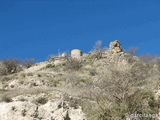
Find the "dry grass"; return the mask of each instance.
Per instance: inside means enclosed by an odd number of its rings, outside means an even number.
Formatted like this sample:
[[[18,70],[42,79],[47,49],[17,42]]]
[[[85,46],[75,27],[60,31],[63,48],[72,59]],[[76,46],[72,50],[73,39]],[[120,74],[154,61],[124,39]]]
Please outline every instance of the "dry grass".
[[[31,89],[26,89],[16,90],[6,91],[1,94],[0,95],[0,99],[1,97],[0,101],[3,102],[1,101],[6,101],[6,99],[9,99],[7,98],[12,99],[14,97],[22,95],[30,94],[31,95],[42,93],[45,93],[53,90],[53,88],[29,88]]]
[[[71,102],[71,106],[75,107],[80,104],[83,108],[83,109],[87,116],[88,120],[111,120],[115,119],[120,120],[125,120],[125,114],[153,113],[155,114],[158,113],[158,108],[159,110],[160,103],[159,99],[155,99],[153,91],[155,90],[160,82],[160,75],[159,77],[160,69],[158,65],[155,69],[154,65],[147,62],[135,61],[129,55],[128,61],[131,66],[124,70],[120,70],[116,68],[117,63],[115,62],[105,64],[105,59],[102,59],[95,61],[87,57],[85,62],[75,59],[68,59],[68,61],[63,64],[55,66],[54,64],[49,64],[42,67],[48,70],[53,73],[40,73],[36,73],[33,71],[28,71],[30,72],[20,74],[20,79],[24,78],[28,76],[33,77],[38,77],[37,81],[41,79],[39,78],[44,78],[55,86],[57,86],[57,89],[50,88],[28,89],[22,90],[6,91],[1,93],[1,101],[12,102],[12,98],[16,96],[28,94],[36,94],[50,92],[53,90],[56,90],[64,92],[70,95],[75,99],[77,99],[76,103]],[[44,104],[48,101],[42,97],[36,99],[34,103],[40,104]],[[11,76],[7,78],[3,78],[2,81],[7,81],[11,80]],[[88,68],[84,66],[89,64],[91,66]],[[69,100],[67,97],[64,99]]]
[[[114,119],[123,120],[125,119],[125,115],[126,113],[130,114],[151,113],[158,113],[158,107],[160,102],[156,100],[155,101],[153,90],[158,86],[156,85],[160,82],[157,73],[159,71],[153,72],[154,70],[153,65],[151,65],[143,64],[142,62],[138,62],[136,63],[132,63],[132,68],[125,71],[117,70],[116,67],[110,67],[110,69],[102,69],[95,73],[95,70],[91,71],[93,70],[88,69],[92,77],[90,79],[92,80],[89,80],[86,76],[86,81],[88,81],[89,82],[84,82],[84,85],[80,85],[80,71],[79,74],[72,73],[72,75],[65,76],[66,78],[66,88],[64,85],[61,89],[61,90],[66,92],[71,95],[80,99],[79,104],[84,107],[83,108],[85,112],[87,115],[88,120],[110,120]],[[150,71],[153,70],[152,72]],[[91,73],[93,72],[94,74]],[[155,75],[152,74],[154,73]]]
[[[64,69],[65,71],[72,70],[78,71],[79,70],[82,68],[84,62],[81,60],[72,58],[68,58],[70,59],[67,59],[67,61],[64,67]]]

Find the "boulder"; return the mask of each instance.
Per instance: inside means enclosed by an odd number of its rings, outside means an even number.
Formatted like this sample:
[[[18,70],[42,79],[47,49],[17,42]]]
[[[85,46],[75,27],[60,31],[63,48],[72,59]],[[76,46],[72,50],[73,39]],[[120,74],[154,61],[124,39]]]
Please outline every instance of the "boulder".
[[[120,53],[124,51],[121,47],[120,42],[118,40],[114,40],[116,41],[110,43],[108,53],[110,54],[108,55],[113,55],[117,53]]]

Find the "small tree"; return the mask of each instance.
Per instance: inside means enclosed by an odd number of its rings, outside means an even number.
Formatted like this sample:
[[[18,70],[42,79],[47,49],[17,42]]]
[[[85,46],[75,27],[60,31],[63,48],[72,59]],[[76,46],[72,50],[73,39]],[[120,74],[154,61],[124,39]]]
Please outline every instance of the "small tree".
[[[70,70],[68,69],[72,70],[76,70],[77,72],[81,67],[82,69],[83,63],[83,61],[81,60],[76,59],[72,58],[67,58],[67,61],[65,66],[65,70]]]
[[[139,56],[139,59],[144,62],[147,63],[155,64],[160,65],[160,56],[153,55],[149,54],[147,54]]]
[[[138,49],[138,47],[130,47],[127,51],[126,49],[126,53],[130,54],[134,56],[136,53]]]
[[[3,61],[1,63],[0,73],[1,75],[5,75],[15,73],[20,71],[21,69],[20,64],[19,66],[20,60],[18,59],[3,59]]]
[[[102,53],[104,49],[102,47],[102,41],[97,41],[94,46],[94,49],[89,53],[93,53],[93,56],[98,59],[102,58]]]
[[[25,59],[22,63],[25,67],[29,68],[30,67],[33,65],[34,65],[34,63],[35,59]]]
[[[148,63],[154,60],[156,56],[149,54],[145,54],[147,55],[142,55],[138,58],[142,61]]]

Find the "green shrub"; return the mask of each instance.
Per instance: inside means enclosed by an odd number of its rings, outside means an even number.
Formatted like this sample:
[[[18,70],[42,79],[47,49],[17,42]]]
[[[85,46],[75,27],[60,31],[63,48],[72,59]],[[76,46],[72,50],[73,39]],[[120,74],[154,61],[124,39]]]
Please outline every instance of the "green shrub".
[[[95,101],[97,107],[91,109],[91,111],[87,111],[88,116],[96,111],[96,118],[94,120],[114,120],[112,119],[122,120],[126,119],[125,116],[126,113],[131,114],[139,114],[143,113],[158,114],[158,110],[160,105],[160,100],[155,100],[153,90],[152,88],[156,88],[152,85],[155,85],[156,81],[150,80],[154,74],[149,72],[150,70],[150,66],[145,66],[142,62],[132,65],[132,69],[130,69],[126,71],[122,71],[115,69],[117,68],[112,68],[103,70],[99,70],[98,74],[96,76],[97,81],[93,81],[92,83],[87,84],[87,89],[83,95],[82,96],[91,100],[91,101]],[[158,83],[159,78],[155,79]],[[88,120],[92,120],[94,119],[92,118]],[[92,70],[90,73],[92,74]],[[94,88],[95,85],[95,90]]]
[[[60,63],[55,66],[57,67],[61,67],[66,66],[67,63],[65,62],[61,63]]]
[[[4,95],[1,97],[1,101],[4,102],[8,102],[6,103],[12,102],[12,98],[8,96]]]
[[[89,71],[89,72],[91,76],[95,76],[97,74],[96,69],[92,69],[90,70]]]
[[[37,77],[41,77],[43,75],[39,74],[38,73]]]
[[[38,98],[35,102],[39,104],[46,104],[48,100],[46,98],[42,97]]]
[[[69,59],[68,59],[65,66],[64,65],[64,70],[76,70],[76,71],[80,70],[80,67],[81,69],[83,65],[83,61],[78,59],[71,58]]]
[[[153,92],[149,97],[148,104],[150,108],[150,111],[149,112],[154,114],[157,113],[158,113],[160,106],[160,99],[156,100],[153,94]]]
[[[60,83],[59,80],[53,80],[52,82],[55,87]]]
[[[22,116],[26,116],[26,114],[27,110],[25,108],[23,111],[22,109],[22,113],[21,111]]]
[[[56,66],[53,64],[48,64],[47,63],[46,68],[54,68]]]

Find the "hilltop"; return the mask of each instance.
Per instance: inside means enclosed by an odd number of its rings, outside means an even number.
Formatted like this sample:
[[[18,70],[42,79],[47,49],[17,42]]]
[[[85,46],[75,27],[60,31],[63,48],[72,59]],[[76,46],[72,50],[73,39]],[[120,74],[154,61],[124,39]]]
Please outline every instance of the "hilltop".
[[[159,88],[160,82],[160,65],[157,58],[148,60],[147,55],[140,58],[131,54],[125,53],[119,41],[110,42],[109,49],[105,50],[101,47],[101,43],[97,42],[94,49],[88,54],[83,54],[81,50],[75,49],[71,51],[71,56],[67,53],[63,53],[62,56],[52,57],[47,61],[34,64],[28,67],[25,67],[21,65],[16,66],[14,70],[12,68],[8,74],[2,60],[1,64],[0,93],[0,120],[111,120],[122,120],[126,119],[131,120],[126,114],[142,114],[142,113],[158,115],[160,113],[159,109],[160,103],[160,92]],[[144,118],[148,120],[153,118]],[[157,120],[160,118],[156,117]]]

